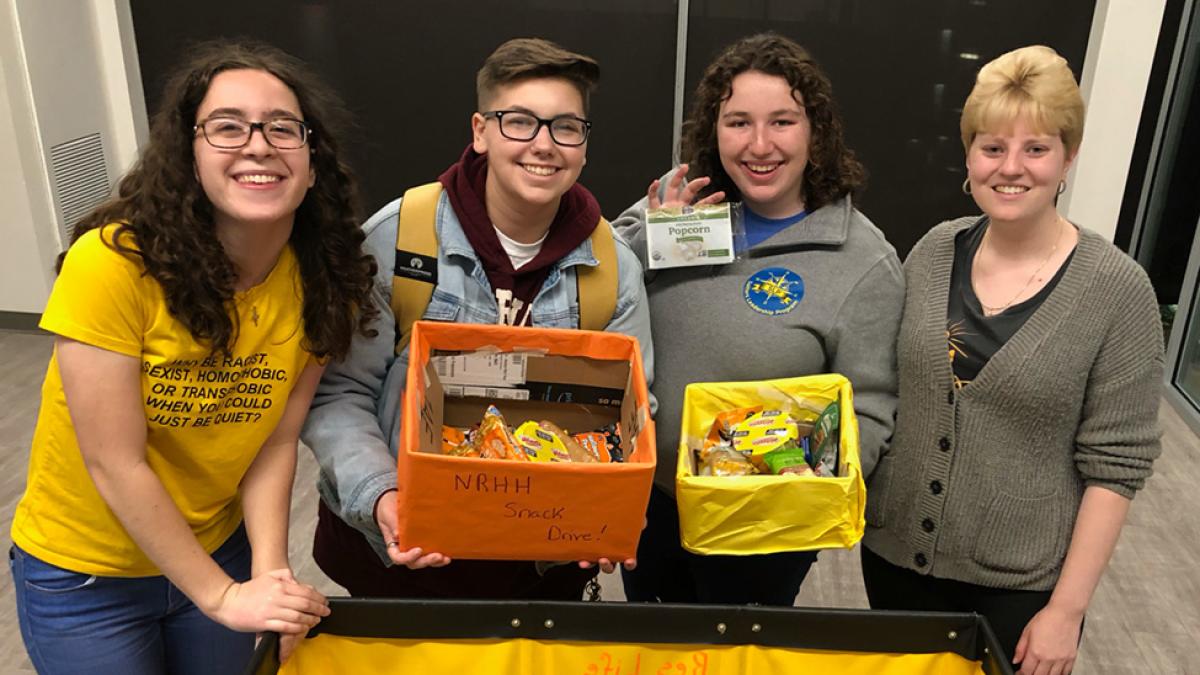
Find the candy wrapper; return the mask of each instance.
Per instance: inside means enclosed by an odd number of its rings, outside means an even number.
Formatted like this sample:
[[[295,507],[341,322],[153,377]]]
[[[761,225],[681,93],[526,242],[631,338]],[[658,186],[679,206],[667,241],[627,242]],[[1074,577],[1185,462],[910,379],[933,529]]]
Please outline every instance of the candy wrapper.
[[[762,455],[762,461],[768,472],[777,475],[793,474],[798,475],[814,475],[813,471],[807,462],[804,447],[793,442],[785,446]]]
[[[488,405],[479,429],[475,435],[473,445],[479,456],[483,458],[522,461],[530,461],[529,456],[519,448],[498,408],[493,405]]]
[[[550,432],[560,439],[564,447],[567,454],[567,461],[586,463],[592,463],[598,461],[596,457],[587,452],[578,441],[565,431],[550,421],[544,420],[539,423],[542,430]]]
[[[552,430],[543,428],[538,422],[531,420],[523,423],[516,429],[513,435],[517,443],[526,454],[530,460],[539,462],[570,461],[570,457],[561,437]]]
[[[701,461],[706,460],[708,452],[711,448],[721,446],[728,447],[732,445],[735,427],[762,410],[762,406],[748,407],[723,411],[717,414],[701,449]]]
[[[584,433],[575,434],[571,437],[597,462],[603,462],[619,461],[619,459],[614,459],[610,443],[608,434],[601,432],[588,432]],[[617,457],[619,457],[619,445],[617,451]]]
[[[442,443],[441,448],[443,454],[454,456],[479,457],[478,451],[471,443],[468,439],[467,434],[462,430],[457,428],[443,425],[442,430]]]
[[[716,415],[700,449],[696,451],[696,466],[700,475],[746,475],[751,473],[835,477],[838,463],[839,408],[836,402],[824,408],[815,420],[808,416],[813,413],[805,408],[797,412],[753,406],[721,411]],[[750,471],[729,453],[736,453],[749,460]],[[807,416],[804,420],[797,419],[796,414]]]
[[[839,461],[840,407],[838,402],[833,402],[827,406],[817,418],[810,438],[810,445],[808,462],[817,476],[826,477],[836,477]]]
[[[777,409],[757,412],[733,427],[732,434],[732,442],[733,448],[747,455],[756,466],[762,467],[762,456],[775,450],[787,446],[795,446],[799,433],[795,421],[789,414]]]
[[[625,458],[621,444],[621,430],[619,422],[614,422],[597,431],[605,435],[605,443],[609,452],[611,461],[621,463],[625,462]]]
[[[716,446],[709,449],[705,459],[701,461],[699,476],[733,476],[750,475],[758,472],[754,466],[744,454],[728,447]]]
[[[548,420],[524,422],[513,431],[508,427],[502,414],[495,405],[489,405],[480,424],[468,430],[443,425],[441,451],[443,455],[520,461],[593,463],[622,461],[618,424],[614,423],[602,429],[573,435]]]

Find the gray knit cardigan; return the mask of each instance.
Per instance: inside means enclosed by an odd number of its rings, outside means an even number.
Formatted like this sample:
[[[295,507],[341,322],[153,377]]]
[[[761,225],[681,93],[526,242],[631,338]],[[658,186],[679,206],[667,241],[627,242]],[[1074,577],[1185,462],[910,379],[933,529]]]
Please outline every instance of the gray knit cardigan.
[[[939,224],[919,242],[905,262],[906,300],[897,349],[900,387],[897,424],[893,442],[869,480],[864,545],[892,563],[928,575],[1005,589],[1050,590],[1057,583],[1085,487],[1097,484],[1130,499],[1143,485],[1160,450],[1159,409],[1163,368],[1163,343],[1155,293],[1145,273],[1134,261],[1094,232],[1081,228],[1077,249],[1062,279],[1022,328],[995,354],[972,382],[958,392],[953,388],[946,333],[948,299],[957,233],[978,220],[976,216]]]

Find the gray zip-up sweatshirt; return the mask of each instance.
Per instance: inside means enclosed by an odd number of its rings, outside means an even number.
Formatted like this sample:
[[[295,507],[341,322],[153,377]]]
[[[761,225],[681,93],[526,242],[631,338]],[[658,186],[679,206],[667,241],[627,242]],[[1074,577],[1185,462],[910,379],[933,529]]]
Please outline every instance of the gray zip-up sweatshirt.
[[[761,380],[831,372],[841,373],[851,380],[859,423],[863,472],[868,476],[892,431],[896,400],[895,343],[904,295],[902,270],[895,251],[879,230],[845,198],[816,210],[800,222],[764,241],[731,264],[648,271],[646,280],[656,352],[654,391],[659,406],[656,417],[658,460],[655,483],[673,495],[684,388],[691,382]],[[645,218],[646,198],[612,221],[614,228],[627,240],[646,268]],[[790,280],[792,298],[798,300],[790,310],[771,315],[761,311],[779,309],[764,302],[751,280],[783,275]]]

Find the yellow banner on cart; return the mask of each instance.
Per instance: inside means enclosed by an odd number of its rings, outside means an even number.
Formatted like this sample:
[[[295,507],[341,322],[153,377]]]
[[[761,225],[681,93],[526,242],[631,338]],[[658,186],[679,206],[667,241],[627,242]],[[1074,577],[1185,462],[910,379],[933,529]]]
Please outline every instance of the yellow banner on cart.
[[[324,634],[304,641],[278,672],[282,675],[327,675],[332,672],[365,675],[404,673],[438,674],[501,673],[516,675],[770,675],[778,673],[839,673],[847,675],[976,675],[984,672],[980,664],[951,653],[923,654],[878,654],[791,649],[750,645],[716,646],[543,641],[524,639],[500,640],[418,640],[387,638],[355,638]]]
[[[681,538],[684,548],[699,554],[747,555],[854,546],[864,536],[866,491],[861,468],[858,427],[850,381],[840,374],[825,374],[801,377],[750,382],[698,383],[688,385],[685,392],[676,482]],[[715,417],[722,411],[759,405],[793,414],[799,419],[813,420],[829,403],[840,402],[839,464],[837,477],[784,475],[696,476],[692,449],[701,447]]]

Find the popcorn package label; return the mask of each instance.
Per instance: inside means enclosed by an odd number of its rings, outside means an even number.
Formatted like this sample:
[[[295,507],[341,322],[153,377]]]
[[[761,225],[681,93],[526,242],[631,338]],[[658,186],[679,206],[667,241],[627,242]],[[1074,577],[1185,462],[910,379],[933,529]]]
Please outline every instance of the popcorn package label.
[[[647,210],[647,256],[649,269],[657,269],[703,265],[727,264],[735,260],[731,208],[729,203],[712,205],[665,207]]]

